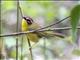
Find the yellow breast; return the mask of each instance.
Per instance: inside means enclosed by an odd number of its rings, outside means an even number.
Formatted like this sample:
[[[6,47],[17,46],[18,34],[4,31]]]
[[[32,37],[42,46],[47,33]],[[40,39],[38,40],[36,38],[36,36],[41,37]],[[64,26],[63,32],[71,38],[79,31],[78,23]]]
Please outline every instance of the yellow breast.
[[[30,27],[26,21],[27,20],[22,19],[22,28],[21,28],[23,32],[28,31],[32,28],[34,27]],[[29,33],[28,35],[27,33],[27,36],[30,41],[37,42],[39,38],[38,38],[37,34],[33,33]],[[34,26],[34,25],[33,24],[33,26]]]
[[[26,20],[22,19],[22,29],[21,27],[22,31],[28,31],[28,23],[27,25]]]

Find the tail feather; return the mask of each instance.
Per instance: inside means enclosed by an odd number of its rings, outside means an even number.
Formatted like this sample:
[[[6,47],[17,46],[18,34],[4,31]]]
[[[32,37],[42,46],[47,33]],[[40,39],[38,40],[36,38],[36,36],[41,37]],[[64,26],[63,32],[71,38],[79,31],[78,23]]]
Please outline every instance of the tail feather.
[[[64,35],[63,34],[51,31],[46,31],[44,32],[37,32],[37,34],[41,37],[52,37],[56,36],[57,37],[64,38],[66,36]]]

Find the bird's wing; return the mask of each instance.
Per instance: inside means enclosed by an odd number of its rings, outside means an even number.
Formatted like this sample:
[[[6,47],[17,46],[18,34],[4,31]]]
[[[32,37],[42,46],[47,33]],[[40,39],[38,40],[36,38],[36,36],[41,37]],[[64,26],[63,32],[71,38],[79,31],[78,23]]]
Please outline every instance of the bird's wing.
[[[34,23],[29,26],[29,30],[36,30],[42,27],[40,26],[36,23]]]
[[[63,34],[51,31],[44,31],[42,32],[35,32],[39,35],[37,36],[43,37],[47,37],[47,38],[56,36],[57,37],[64,38],[66,36],[64,35]]]

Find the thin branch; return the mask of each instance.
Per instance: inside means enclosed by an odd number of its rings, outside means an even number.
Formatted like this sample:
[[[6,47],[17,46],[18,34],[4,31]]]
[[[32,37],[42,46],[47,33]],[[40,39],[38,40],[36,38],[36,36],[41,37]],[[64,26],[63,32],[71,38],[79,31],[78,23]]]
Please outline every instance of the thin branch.
[[[47,38],[44,38],[44,44],[43,42],[44,46],[43,50],[44,56],[44,60],[47,60],[46,51],[46,40],[45,39]]]
[[[23,60],[23,36],[22,34],[21,45],[21,60]]]
[[[23,17],[23,15],[22,10],[20,6],[20,2],[18,6],[18,7],[20,11],[21,15],[22,19]]]
[[[38,30],[46,29],[47,28],[55,25],[58,24],[63,21],[70,17],[70,16],[67,17],[57,22],[52,24],[39,29]]]
[[[19,32],[7,34],[0,34],[0,37],[4,37],[11,36],[15,36],[19,35],[26,34],[33,32],[34,31],[28,31],[24,32]]]
[[[33,59],[32,49],[30,41],[27,35],[28,44],[29,46],[30,56],[30,60],[34,60]]]
[[[49,29],[54,31],[57,30],[69,30],[73,28],[70,27],[64,27],[60,28],[57,28]],[[77,29],[80,29],[80,27],[77,27]]]
[[[21,35],[31,33],[36,31],[37,30],[32,30],[32,31],[20,32],[13,33],[7,34],[1,34],[0,37],[1,37],[14,36]],[[48,29],[40,30],[37,32],[49,31],[62,30],[69,30],[73,28],[70,27],[62,27],[64,28],[60,28]],[[80,27],[77,27],[77,29],[80,29]]]
[[[22,57],[23,51],[23,37],[22,35],[21,46],[21,60],[23,60],[23,55]],[[18,4],[19,11],[20,9],[21,17],[23,17],[22,11],[20,5],[20,1]]]
[[[19,7],[18,9],[19,4],[19,0],[17,0],[17,20],[16,25],[17,23],[16,28],[16,32],[18,32],[18,28],[19,22],[18,24],[19,18]],[[18,36],[17,34],[16,41],[16,60],[18,60]]]

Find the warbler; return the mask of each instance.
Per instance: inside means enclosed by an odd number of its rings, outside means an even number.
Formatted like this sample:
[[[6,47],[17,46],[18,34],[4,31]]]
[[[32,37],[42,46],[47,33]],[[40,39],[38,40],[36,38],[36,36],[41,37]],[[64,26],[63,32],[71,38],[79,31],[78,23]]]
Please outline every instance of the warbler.
[[[42,32],[37,31],[29,33],[28,32],[27,36],[30,41],[34,42],[38,42],[40,38],[44,37],[48,37],[46,38],[51,37],[57,36],[61,38],[65,38],[63,37],[65,36],[59,33],[56,33],[52,31],[44,31]],[[34,30],[36,30],[40,28],[41,28],[41,26],[33,21],[33,19],[29,17],[24,17],[22,18],[22,22],[21,27],[23,28],[21,28],[23,32]]]

